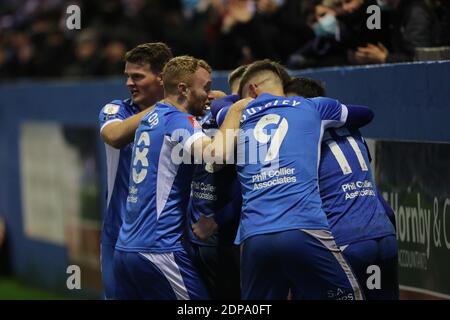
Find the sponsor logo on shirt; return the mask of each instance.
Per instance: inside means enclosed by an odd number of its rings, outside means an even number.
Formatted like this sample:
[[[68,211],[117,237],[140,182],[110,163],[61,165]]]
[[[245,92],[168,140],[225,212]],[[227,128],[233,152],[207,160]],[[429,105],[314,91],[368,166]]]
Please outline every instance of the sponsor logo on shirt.
[[[152,128],[157,125],[158,125],[159,122],[158,115],[157,113],[153,113],[148,119],[148,122],[150,126],[150,128]]]
[[[113,115],[118,113],[120,106],[116,104],[108,104],[104,106],[103,112],[108,115]]]

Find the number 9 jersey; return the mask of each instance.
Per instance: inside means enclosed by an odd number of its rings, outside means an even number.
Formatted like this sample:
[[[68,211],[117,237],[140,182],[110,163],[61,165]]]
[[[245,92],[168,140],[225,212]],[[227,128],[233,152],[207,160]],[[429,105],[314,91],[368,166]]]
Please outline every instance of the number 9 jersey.
[[[324,98],[307,99],[300,97],[280,97],[267,94],[262,94],[246,107],[243,114],[237,152],[237,166],[243,194],[243,204],[241,220],[236,241],[238,245],[250,236],[297,229],[329,230],[329,225],[322,207],[318,183],[318,169],[322,136],[326,128],[343,126],[347,119],[347,107],[332,99]]]

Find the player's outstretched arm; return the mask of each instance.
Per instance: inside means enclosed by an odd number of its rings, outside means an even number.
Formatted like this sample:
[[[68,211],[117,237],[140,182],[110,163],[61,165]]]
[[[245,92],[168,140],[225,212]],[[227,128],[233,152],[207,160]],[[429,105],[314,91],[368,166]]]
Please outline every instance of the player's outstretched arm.
[[[225,163],[227,159],[231,158],[234,153],[237,139],[237,135],[240,124],[240,120],[245,107],[254,99],[250,98],[246,98],[238,101],[231,106],[228,111],[225,118],[216,135],[212,138],[205,136],[193,143],[191,147],[191,154],[196,158],[200,156],[202,158],[194,160],[210,163],[216,163],[220,164]],[[211,155],[211,159],[206,159],[202,156],[207,155]],[[214,158],[214,162],[210,160]],[[201,150],[201,152],[197,151]]]
[[[371,122],[374,116],[373,111],[368,107],[357,105],[345,105],[334,99],[323,97],[309,99],[313,102],[316,109],[319,113],[321,118],[324,122],[325,128],[346,126],[355,128],[359,128]]]
[[[218,114],[222,109],[231,105],[239,100],[239,96],[237,95],[228,95],[223,97],[213,100],[211,104],[211,110],[212,116],[215,120],[216,119]]]
[[[359,128],[364,126],[368,124],[373,120],[374,116],[374,115],[373,111],[369,108],[365,106],[355,105],[346,105],[348,113],[346,123],[346,125],[350,127]]]
[[[155,107],[153,106],[144,110],[122,121],[115,121],[110,123],[103,127],[101,132],[101,136],[104,142],[113,147],[119,150],[134,140],[135,132],[139,125],[143,117]]]

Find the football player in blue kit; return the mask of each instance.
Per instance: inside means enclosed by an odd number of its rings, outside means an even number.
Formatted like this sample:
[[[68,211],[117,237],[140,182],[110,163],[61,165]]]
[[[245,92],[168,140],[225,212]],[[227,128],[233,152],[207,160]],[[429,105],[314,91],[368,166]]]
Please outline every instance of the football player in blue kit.
[[[239,252],[237,247],[233,244],[239,220],[241,205],[240,187],[236,177],[236,171],[233,165],[220,166],[208,164],[197,164],[192,181],[191,194],[188,210],[188,214],[190,221],[188,231],[189,238],[197,267],[210,293],[212,299],[239,299],[240,295],[239,266]],[[211,112],[209,111],[201,120],[202,126],[206,134],[217,128],[215,120],[211,118]]]
[[[113,270],[113,255],[116,242],[126,209],[126,200],[128,193],[129,170],[131,162],[132,141],[136,130],[142,118],[157,101],[163,98],[162,70],[166,62],[172,58],[171,50],[163,43],[146,43],[137,46],[125,55],[125,73],[127,77],[126,83],[131,95],[131,99],[121,100],[114,100],[103,107],[99,114],[100,132],[106,148],[107,172],[107,195],[106,210],[103,217],[103,224],[101,236],[101,267],[105,298],[112,298],[115,285]]]
[[[319,174],[319,186],[323,207],[336,242],[349,263],[358,279],[367,300],[381,299],[388,300],[399,298],[397,245],[394,226],[390,219],[393,215],[392,210],[382,197],[375,184],[371,170],[369,152],[362,136],[358,129],[346,128],[326,130],[322,141]],[[308,98],[312,98],[325,95],[325,91],[320,83],[311,79],[294,79],[284,87],[287,96],[302,96]],[[367,271],[370,266],[376,266],[380,268],[380,288],[366,283],[372,273]]]
[[[318,185],[318,169],[321,138],[325,128],[340,127],[346,124],[357,127],[362,126],[371,121],[373,114],[369,109],[362,107],[347,107],[332,99],[322,98],[308,100],[301,97],[285,98],[283,89],[284,81],[288,76],[285,70],[276,63],[265,60],[256,62],[249,66],[242,78],[239,91],[241,97],[256,98],[245,107],[241,121],[238,148],[237,168],[243,195],[243,205],[236,243],[241,245],[241,266],[242,298],[247,299],[286,299],[290,287],[295,299],[362,299],[362,294],[355,277],[335,242],[322,206]],[[217,116],[219,125],[224,115],[228,113],[226,109]]]
[[[237,176],[235,165],[231,164],[223,166],[202,165],[197,165],[194,175],[189,210],[193,232],[189,227],[190,239],[193,244],[197,264],[210,292],[213,299],[240,299],[240,290],[239,247],[234,244],[241,211],[242,197],[239,183]],[[202,119],[202,126],[206,131],[217,128],[217,123],[212,115],[223,106],[229,105],[238,100],[238,92],[240,80],[246,68],[245,64],[229,73],[228,82],[231,91],[231,95],[214,99],[211,104],[211,108]]]
[[[201,163],[203,151],[208,149],[223,155],[227,153],[227,137],[212,140],[204,134],[195,117],[203,115],[211,85],[211,69],[205,61],[186,56],[174,58],[167,63],[163,71],[165,99],[155,105],[154,109],[143,118],[136,134],[130,171],[129,192],[127,199],[127,213],[121,228],[114,256],[114,272],[117,279],[115,297],[119,299],[208,299],[207,291],[182,243],[186,221],[186,211],[188,203],[194,163]],[[238,103],[231,107],[224,124],[224,128],[238,128],[243,106]]]

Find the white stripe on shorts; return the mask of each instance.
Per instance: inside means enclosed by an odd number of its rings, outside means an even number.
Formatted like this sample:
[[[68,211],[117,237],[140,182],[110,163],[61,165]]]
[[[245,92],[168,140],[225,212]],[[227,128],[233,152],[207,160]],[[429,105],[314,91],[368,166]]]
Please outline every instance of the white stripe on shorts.
[[[328,249],[332,252],[338,262],[341,266],[345,273],[351,285],[355,295],[355,300],[363,300],[363,296],[357,280],[353,273],[353,272],[339,249],[335,243],[334,238],[330,232],[325,230],[312,230],[300,229],[304,232],[312,236],[318,240]]]
[[[175,261],[174,254],[172,253],[150,254],[152,253],[139,253],[144,257],[153,263],[164,275],[169,282],[178,300],[190,300],[190,298],[182,277],[178,266]]]

